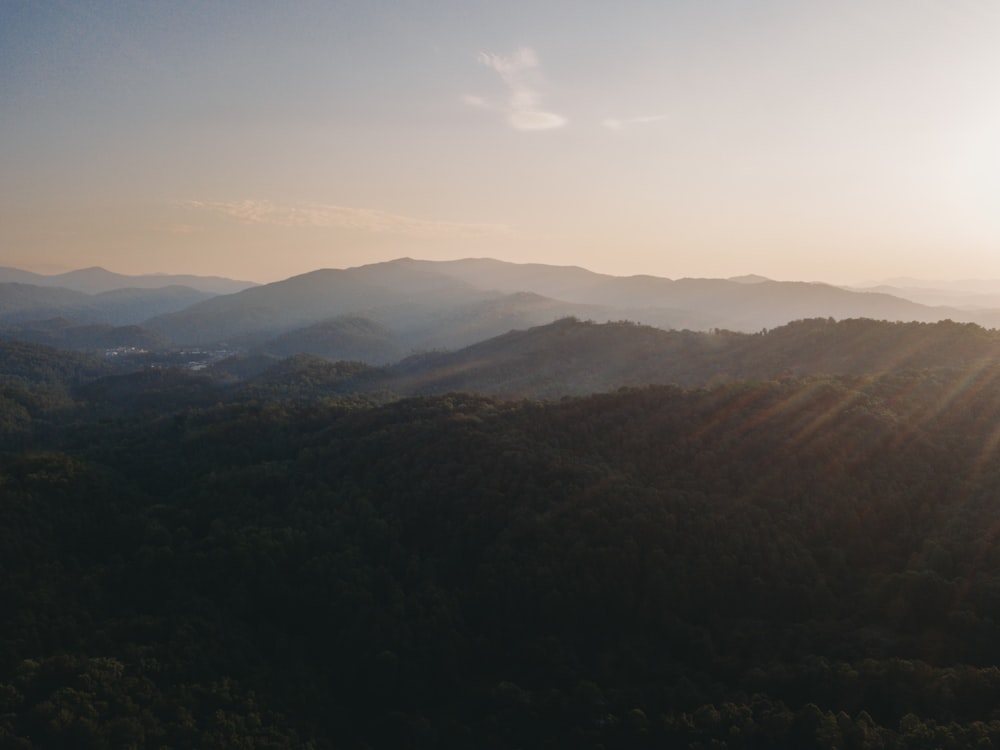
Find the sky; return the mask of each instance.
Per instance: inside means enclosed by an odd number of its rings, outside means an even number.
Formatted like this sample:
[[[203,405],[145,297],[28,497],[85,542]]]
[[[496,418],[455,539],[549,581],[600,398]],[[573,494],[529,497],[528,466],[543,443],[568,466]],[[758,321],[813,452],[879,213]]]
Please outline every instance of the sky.
[[[319,268],[342,268],[406,256],[429,259],[477,257],[578,266],[619,275],[726,277],[754,273],[777,279],[844,283],[907,276],[931,279],[1000,278],[1000,4],[993,0],[484,0],[233,2],[0,0],[0,264],[50,273],[97,265],[122,273],[198,273],[267,282]]]

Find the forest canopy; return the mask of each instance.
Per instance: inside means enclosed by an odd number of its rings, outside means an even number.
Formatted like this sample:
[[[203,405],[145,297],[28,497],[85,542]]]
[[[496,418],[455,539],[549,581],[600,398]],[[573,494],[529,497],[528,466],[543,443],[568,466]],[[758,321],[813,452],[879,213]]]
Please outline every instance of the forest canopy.
[[[412,396],[342,393],[345,381],[372,375],[366,366],[302,358],[266,365],[264,379],[242,380],[167,369],[112,375],[92,360],[33,346],[4,343],[0,425],[0,746],[16,748],[221,747],[536,747],[853,748],[968,747],[1000,743],[1000,550],[996,545],[1000,393],[991,332],[956,325],[955,331],[926,343],[948,354],[921,367],[846,374],[795,373],[685,385],[653,384],[551,401],[506,400],[470,393]],[[781,334],[792,339],[785,361],[808,361],[808,351],[843,351],[844,324],[816,322]]]

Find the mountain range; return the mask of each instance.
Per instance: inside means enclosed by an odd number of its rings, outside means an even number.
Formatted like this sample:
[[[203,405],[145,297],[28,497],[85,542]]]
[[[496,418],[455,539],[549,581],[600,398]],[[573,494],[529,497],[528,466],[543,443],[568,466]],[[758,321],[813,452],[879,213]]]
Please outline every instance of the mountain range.
[[[122,288],[91,294],[59,287],[42,287],[14,282],[0,283],[0,323],[22,323],[57,318],[63,318],[78,324],[136,325],[151,315],[156,315],[183,309],[209,298],[213,294],[188,287],[174,285],[150,289]]]
[[[516,330],[542,326],[568,316],[597,322],[628,321],[667,330],[758,332],[802,319],[819,318],[930,322],[948,319],[992,328],[1000,324],[1000,297],[995,307],[984,304],[993,300],[991,287],[937,289],[938,298],[958,303],[977,293],[967,305],[930,305],[904,298],[910,286],[882,286],[883,291],[844,288],[820,283],[776,281],[754,275],[722,279],[673,279],[650,276],[617,277],[574,267],[511,263],[485,258],[448,261],[402,259],[345,269],[322,269],[263,285],[214,277],[172,276],[121,276],[96,267],[50,277],[12,269],[0,269],[0,324],[9,328],[57,318],[75,325],[141,326],[152,339],[176,346],[220,347],[280,356],[303,353],[334,359],[360,359],[373,364],[389,364],[412,353],[458,349]],[[920,288],[921,299],[932,300],[935,290]]]
[[[123,288],[154,289],[170,286],[183,286],[211,294],[230,294],[257,285],[253,282],[236,280],[222,277],[166,274],[126,275],[115,273],[100,267],[93,267],[52,275],[40,274],[9,267],[0,267],[0,283],[18,283],[44,287],[58,287],[88,294],[97,294]]]
[[[657,384],[699,387],[739,381],[761,381],[819,375],[874,376],[925,370],[965,370],[978,373],[991,373],[1000,362],[1000,332],[965,323],[894,323],[864,319],[831,320],[827,318],[801,320],[761,333],[669,331],[627,322],[595,323],[569,318],[525,330],[517,330],[450,352],[429,352],[411,356],[386,367],[359,367],[347,372],[340,364],[315,358],[238,360],[219,362],[218,370],[271,391],[305,383],[337,394],[388,393],[403,395],[429,395],[456,392],[478,393],[506,399],[555,399]]]

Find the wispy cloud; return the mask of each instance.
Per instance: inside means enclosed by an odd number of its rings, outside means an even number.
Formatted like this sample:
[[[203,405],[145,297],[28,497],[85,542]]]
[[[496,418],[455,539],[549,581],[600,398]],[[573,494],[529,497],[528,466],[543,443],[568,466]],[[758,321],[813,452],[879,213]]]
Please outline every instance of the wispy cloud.
[[[496,72],[508,90],[508,97],[504,105],[495,105],[480,96],[466,96],[463,101],[470,106],[502,113],[510,126],[519,131],[551,130],[563,127],[568,121],[561,115],[543,110],[540,106],[541,97],[537,89],[539,79],[537,71],[539,64],[536,53],[531,48],[521,47],[508,57],[482,51],[477,57],[478,62]]]
[[[611,118],[603,120],[602,125],[610,130],[621,131],[635,125],[649,124],[667,119],[669,115],[663,114],[656,114],[624,119]]]
[[[514,236],[517,232],[508,226],[499,224],[469,224],[422,219],[377,210],[324,204],[308,204],[296,206],[282,205],[260,200],[236,201],[188,201],[184,204],[191,208],[208,211],[250,224],[286,227],[311,227],[349,229],[379,233],[401,234],[427,238],[472,238],[494,236]]]

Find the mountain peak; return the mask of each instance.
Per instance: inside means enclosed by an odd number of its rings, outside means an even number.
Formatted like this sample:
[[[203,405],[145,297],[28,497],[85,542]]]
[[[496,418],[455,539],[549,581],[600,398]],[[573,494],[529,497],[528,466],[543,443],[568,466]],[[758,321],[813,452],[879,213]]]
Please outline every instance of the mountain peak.
[[[755,274],[748,274],[746,275],[742,275],[730,277],[727,280],[732,282],[744,284],[752,284],[765,283],[771,281],[769,278]]]

